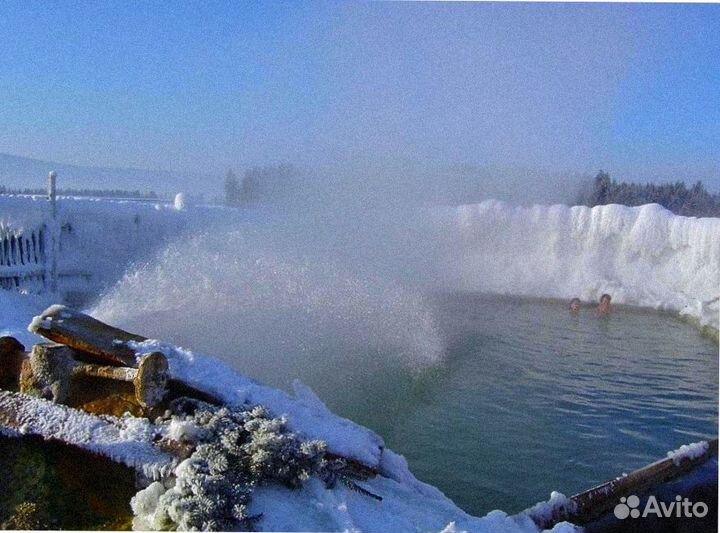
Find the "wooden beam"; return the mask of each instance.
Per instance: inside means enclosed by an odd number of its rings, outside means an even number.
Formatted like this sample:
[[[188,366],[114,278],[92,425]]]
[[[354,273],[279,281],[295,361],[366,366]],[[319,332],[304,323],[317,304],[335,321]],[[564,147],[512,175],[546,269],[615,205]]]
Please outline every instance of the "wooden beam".
[[[92,452],[145,473],[154,476],[165,470],[169,472],[173,465],[172,456],[165,450],[161,450],[151,442],[129,439],[125,434],[124,423],[122,419],[106,415],[100,417],[59,404],[27,395],[0,390],[0,434],[10,437],[21,437],[27,435],[35,435],[49,441],[55,441]]]
[[[31,331],[48,339],[74,349],[74,359],[89,362],[137,368],[139,364],[136,352],[127,345],[127,341],[144,342],[147,338],[106,324],[88,315],[60,305],[53,305],[33,321],[30,327]],[[171,377],[167,383],[168,400],[183,396],[194,398],[216,405],[222,405],[222,400],[213,394],[190,385],[180,380]],[[89,354],[90,358],[84,357],[83,354]]]
[[[553,514],[552,519],[530,516],[541,529],[550,529],[558,522],[567,521],[580,526],[588,524],[613,509],[620,502],[620,498],[634,494],[641,495],[666,482],[680,477],[718,454],[718,439],[714,439],[709,442],[708,450],[702,455],[693,459],[687,458],[681,460],[677,463],[670,457],[655,462],[626,475],[606,482],[570,497],[572,504],[565,507],[566,511]]]
[[[81,352],[92,355],[107,364],[137,368],[138,364],[134,350],[127,346],[128,341],[144,342],[146,338],[108,325],[90,316],[60,305],[55,305],[50,307],[32,322],[29,328],[32,332],[58,343],[63,344]]]

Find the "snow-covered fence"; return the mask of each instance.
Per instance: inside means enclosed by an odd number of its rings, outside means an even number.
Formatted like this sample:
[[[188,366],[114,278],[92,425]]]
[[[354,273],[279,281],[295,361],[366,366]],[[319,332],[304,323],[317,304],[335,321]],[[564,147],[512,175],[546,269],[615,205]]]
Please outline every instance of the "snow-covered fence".
[[[50,274],[48,269],[46,237],[48,233],[47,228],[44,224],[32,229],[22,228],[16,229],[5,227],[0,227],[0,287],[7,289],[17,289],[44,290],[47,286]]]
[[[246,213],[232,208],[188,204],[187,199],[179,195],[174,203],[139,201],[131,199],[106,199],[57,196],[54,190],[57,180],[48,178],[48,195],[23,195],[0,194],[0,242],[7,236],[7,242],[1,244],[14,254],[0,261],[0,288],[24,291],[57,293],[59,301],[79,305],[98,295],[119,279],[132,264],[142,264],[153,259],[161,248],[179,237],[186,230],[202,231],[210,227],[226,227],[229,221],[246,221]]]
[[[48,197],[50,210],[49,217],[45,213],[39,217],[29,216],[30,224],[0,223],[0,288],[39,292],[49,289],[53,291],[57,290],[57,251],[59,244],[59,235],[55,232],[51,232],[49,228],[57,228],[56,172],[50,172],[48,176]]]

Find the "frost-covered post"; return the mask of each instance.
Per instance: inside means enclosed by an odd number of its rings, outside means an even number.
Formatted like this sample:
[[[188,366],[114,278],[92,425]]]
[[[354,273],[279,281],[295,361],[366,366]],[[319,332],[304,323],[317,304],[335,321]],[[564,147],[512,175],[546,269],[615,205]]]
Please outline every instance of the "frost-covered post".
[[[57,175],[55,171],[51,171],[48,175],[48,200],[51,206],[51,214],[53,219],[57,218],[56,217],[56,181]]]
[[[48,200],[50,204],[51,213],[50,232],[49,231],[51,241],[50,252],[50,270],[49,274],[50,280],[50,289],[53,293],[57,291],[57,257],[59,245],[59,225],[57,221],[57,204],[56,185],[57,175],[55,171],[51,171],[48,176]]]
[[[187,207],[187,199],[185,194],[181,192],[175,195],[174,202],[174,208],[177,210],[185,210]]]

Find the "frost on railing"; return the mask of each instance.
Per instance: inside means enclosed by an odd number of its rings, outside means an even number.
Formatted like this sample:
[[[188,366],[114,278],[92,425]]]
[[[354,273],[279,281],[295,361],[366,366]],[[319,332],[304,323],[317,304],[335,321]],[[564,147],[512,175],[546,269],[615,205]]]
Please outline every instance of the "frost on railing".
[[[59,243],[57,216],[56,172],[51,171],[48,176],[48,193],[47,197],[49,209],[42,209],[40,214],[16,217],[16,221],[0,221],[0,288],[30,292],[43,292],[48,290],[57,292],[57,258]]]
[[[44,290],[47,286],[48,279],[46,245],[47,228],[43,225],[33,229],[0,227],[0,287],[6,289]]]

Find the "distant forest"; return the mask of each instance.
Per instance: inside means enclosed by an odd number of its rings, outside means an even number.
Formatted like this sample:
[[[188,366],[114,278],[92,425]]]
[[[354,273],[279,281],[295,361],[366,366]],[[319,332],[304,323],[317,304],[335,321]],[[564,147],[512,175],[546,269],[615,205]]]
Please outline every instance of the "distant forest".
[[[604,171],[600,171],[593,181],[592,187],[581,196],[578,204],[592,207],[597,205],[616,204],[635,206],[651,203],[657,203],[676,214],[685,216],[708,217],[720,217],[720,193],[709,193],[703,184],[699,181],[689,188],[681,181],[663,184],[642,184],[617,182]]]
[[[133,191],[117,189],[86,189],[64,188],[56,190],[58,195],[111,198],[145,199],[152,200],[160,198],[154,191],[142,192],[137,190]],[[35,188],[15,189],[0,185],[0,194],[47,195],[47,189],[41,188]]]
[[[296,168],[288,164],[283,164],[272,166],[254,167],[245,171],[243,178],[239,180],[231,168],[227,173],[224,184],[224,204],[232,207],[246,206],[262,202],[273,202],[288,197],[291,193],[294,179],[298,172]]]

